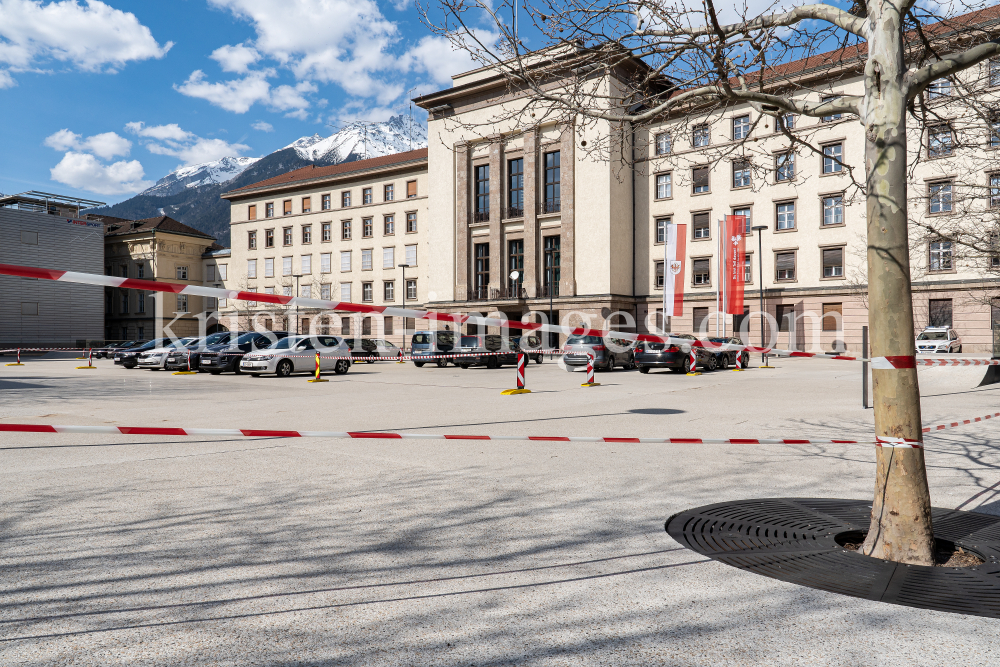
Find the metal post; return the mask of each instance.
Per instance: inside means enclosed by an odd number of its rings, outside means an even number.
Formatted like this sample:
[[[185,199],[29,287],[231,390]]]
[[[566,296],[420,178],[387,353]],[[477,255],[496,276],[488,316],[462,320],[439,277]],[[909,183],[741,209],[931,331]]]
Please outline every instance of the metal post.
[[[398,264],[402,271],[401,280],[402,284],[401,307],[406,308],[406,293],[407,289],[405,277],[405,268],[410,265],[404,263]],[[401,352],[405,352],[406,330],[405,326],[406,322],[405,316],[403,319],[403,330],[401,346]],[[405,253],[405,247],[404,249],[404,255]]]
[[[868,326],[862,326],[862,357],[865,361],[862,361],[862,400],[864,409],[868,409],[869,373],[869,365],[867,360],[869,357],[868,330]]]
[[[760,308],[761,330],[761,348],[766,348],[764,335],[765,325],[765,308],[764,295],[763,272],[762,239],[762,231],[769,228],[765,225],[759,225],[750,228],[758,233],[758,257],[760,288]],[[762,363],[765,368],[767,365],[767,354],[762,352]]]
[[[298,307],[296,300],[294,313],[295,321],[295,335],[299,335],[299,328]],[[299,274],[294,274],[295,280],[295,293],[292,297],[297,299],[299,292]]]

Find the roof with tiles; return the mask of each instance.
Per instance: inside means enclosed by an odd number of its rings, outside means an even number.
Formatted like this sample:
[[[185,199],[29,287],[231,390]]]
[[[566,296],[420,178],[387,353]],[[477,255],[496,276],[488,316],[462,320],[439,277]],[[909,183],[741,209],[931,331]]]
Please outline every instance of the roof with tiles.
[[[108,216],[95,216],[94,218],[103,221],[105,226],[105,236],[116,236],[155,231],[170,232],[198,237],[214,241],[215,237],[180,222],[168,216],[161,216],[134,221]]]
[[[427,160],[428,150],[424,148],[380,157],[354,161],[327,166],[318,166],[312,165],[292,171],[224,193],[223,196],[239,194],[259,189],[333,177],[349,175],[356,172],[360,172]]]

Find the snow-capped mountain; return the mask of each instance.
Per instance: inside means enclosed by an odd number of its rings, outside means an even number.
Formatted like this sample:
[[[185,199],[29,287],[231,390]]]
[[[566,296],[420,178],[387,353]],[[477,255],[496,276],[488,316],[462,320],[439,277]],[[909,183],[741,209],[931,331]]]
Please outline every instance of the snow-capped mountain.
[[[353,122],[348,124],[334,135],[325,138],[317,134],[299,139],[284,148],[294,149],[299,156],[308,161],[334,164],[346,161],[350,158],[359,159],[378,157],[425,147],[427,143],[426,128],[421,124],[415,122],[411,124],[407,116],[399,115],[379,123]]]
[[[262,158],[250,157],[225,157],[218,160],[180,168],[170,173],[157,181],[155,185],[140,193],[140,195],[159,196],[169,196],[183,191],[188,188],[193,188],[209,184],[223,183],[231,180]]]

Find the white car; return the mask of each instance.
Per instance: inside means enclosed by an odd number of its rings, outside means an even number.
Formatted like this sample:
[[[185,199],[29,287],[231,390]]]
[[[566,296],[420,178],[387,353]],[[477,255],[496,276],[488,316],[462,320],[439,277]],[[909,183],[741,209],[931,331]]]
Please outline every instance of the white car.
[[[916,339],[916,349],[917,353],[961,353],[962,349],[962,343],[956,332],[952,329],[948,327],[928,327],[918,335]]]
[[[287,377],[296,372],[315,372],[315,353],[320,352],[320,370],[343,374],[347,373],[351,366],[351,351],[343,338],[327,335],[315,335],[313,336],[290,336],[277,341],[263,350],[256,351],[244,356],[240,364],[240,370],[252,376],[273,373],[280,377]]]
[[[137,359],[137,366],[140,368],[147,368],[157,370],[163,369],[169,354],[179,349],[191,347],[195,345],[201,339],[198,337],[186,337],[178,340],[162,347],[156,348],[140,354]]]

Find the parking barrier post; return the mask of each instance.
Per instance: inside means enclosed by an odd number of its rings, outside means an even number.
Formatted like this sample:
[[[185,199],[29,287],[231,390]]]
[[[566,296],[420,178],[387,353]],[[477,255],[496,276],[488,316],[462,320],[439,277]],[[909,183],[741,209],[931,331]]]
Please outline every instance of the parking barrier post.
[[[740,350],[736,356],[735,361],[736,366],[733,370],[734,372],[739,371],[744,371],[742,360],[743,356],[742,350]]]
[[[403,359],[403,354],[401,349],[400,349],[397,355],[397,364],[405,364],[405,362]]]
[[[581,387],[589,387],[600,386],[600,383],[595,382],[594,360],[594,356],[588,353],[587,374],[587,382],[581,384]]]
[[[7,366],[21,366],[25,365],[20,361],[20,348],[17,348],[17,359],[16,363],[8,364],[5,365]]]
[[[697,357],[696,352],[693,347],[689,353],[689,369],[686,375],[691,376],[702,375],[697,369]]]
[[[81,366],[75,368],[77,369],[92,369],[96,368],[92,364],[92,349],[90,349],[86,358],[88,362],[88,366]]]
[[[87,359],[87,357],[82,355],[84,354],[83,353],[87,351],[85,349],[81,349],[81,356],[76,358],[78,360],[83,360]]]
[[[501,392],[502,395],[511,395],[527,393],[531,393],[531,390],[525,388],[525,375],[527,355],[520,351],[517,358],[516,377],[517,388],[513,389],[508,389]]]
[[[328,382],[328,380],[320,378],[320,353],[316,351],[315,360],[315,375],[313,379],[308,380],[308,382],[313,383]]]

